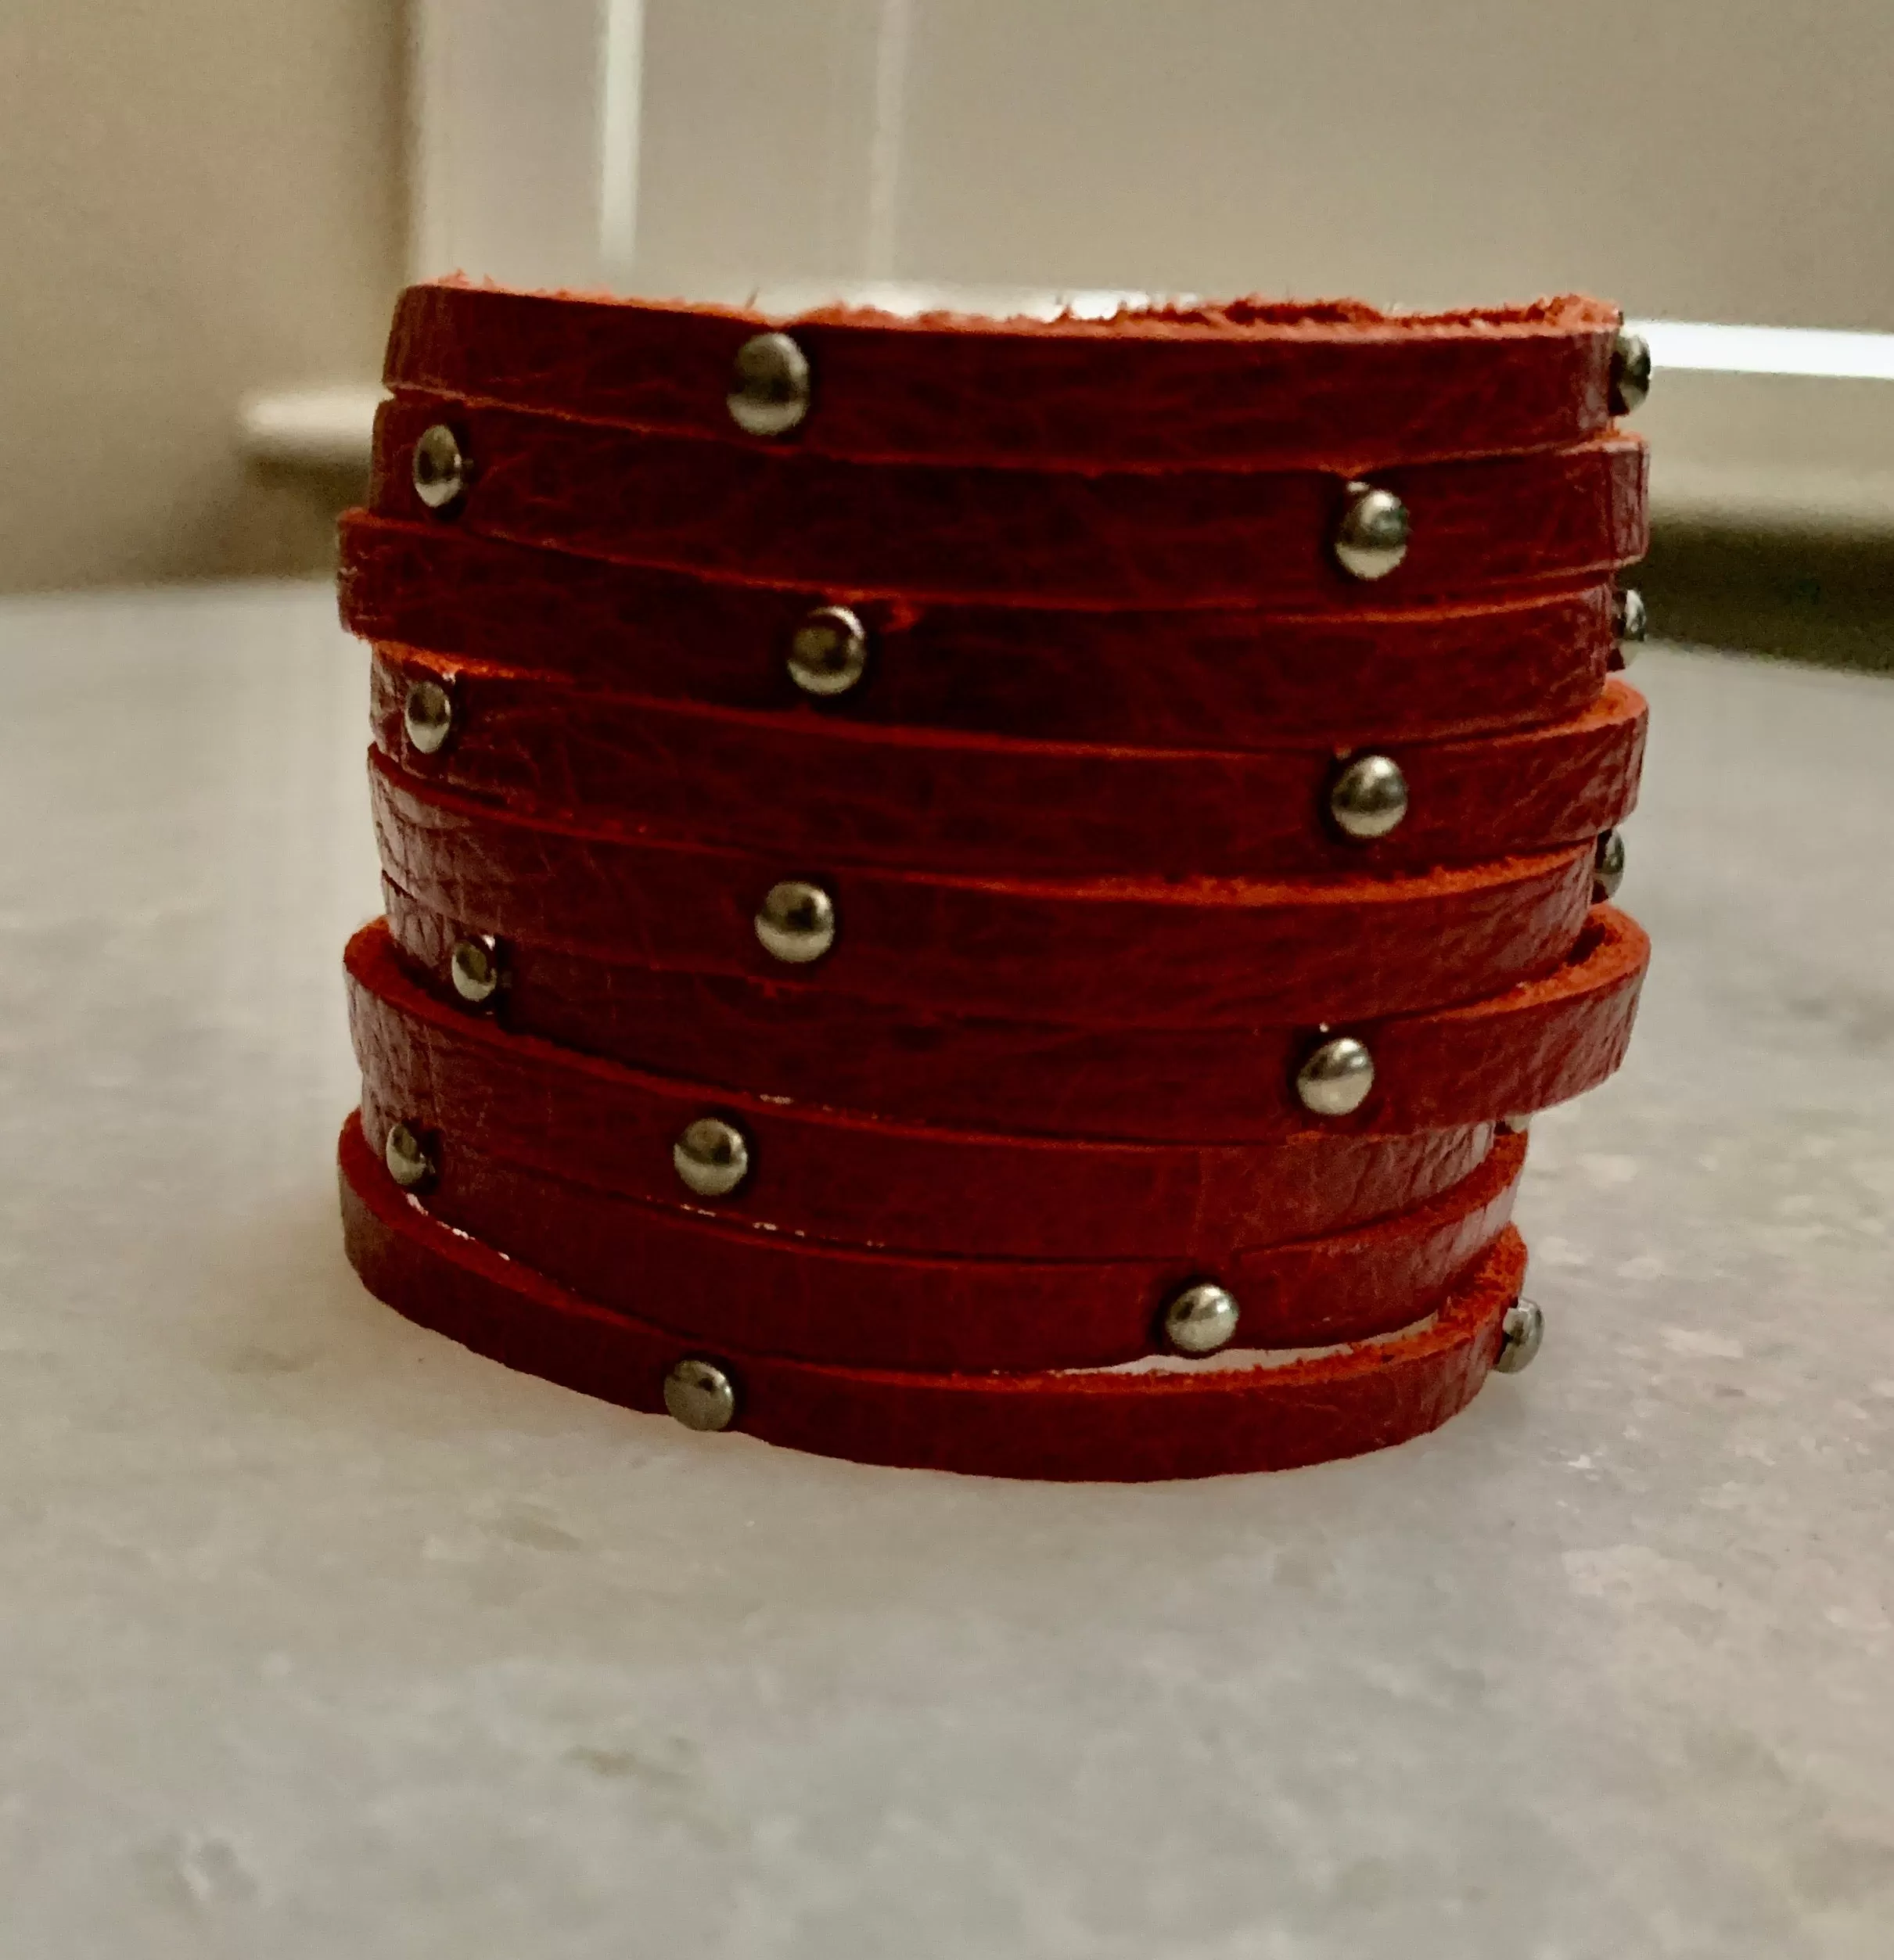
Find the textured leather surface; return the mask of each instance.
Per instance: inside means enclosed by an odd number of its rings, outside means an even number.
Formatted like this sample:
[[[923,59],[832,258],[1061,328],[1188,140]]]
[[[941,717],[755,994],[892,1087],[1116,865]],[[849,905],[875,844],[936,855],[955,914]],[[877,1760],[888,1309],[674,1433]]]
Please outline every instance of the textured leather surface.
[[[1319,1035],[1313,1028],[1263,1023],[1229,1028],[1082,1028],[882,1007],[846,993],[608,964],[522,942],[509,946],[509,1025],[570,1048],[713,1084],[906,1120],[1019,1134],[1190,1143],[1256,1141],[1296,1133],[1388,1135],[1472,1124],[1551,1105],[1594,1087],[1617,1068],[1629,1040],[1650,942],[1624,914],[1605,906],[1594,909],[1569,960],[1548,975],[1435,1014],[1345,1024],[1376,1057],[1376,1086],[1360,1111],[1346,1118],[1312,1118],[1294,1098],[1292,1075]],[[417,977],[441,987],[457,924],[389,887],[389,921],[395,940]]]
[[[1425,598],[1497,594],[1542,581],[1584,582],[1641,557],[1647,548],[1644,446],[1620,434],[1564,450],[1377,470],[1374,481],[1404,498],[1412,515],[1412,543],[1399,570],[1370,587],[1348,578],[1333,561],[1329,544],[1346,501],[1348,472],[1078,473],[841,461],[801,451],[642,435],[422,395],[385,403],[377,416],[372,507],[384,516],[424,515],[412,481],[413,442],[430,424],[451,424],[471,465],[466,494],[439,519],[483,535],[627,563],[718,573],[742,579],[940,598],[1071,602],[1107,607],[1270,605],[1298,609],[1382,608]]]
[[[354,512],[343,521],[340,598],[344,625],[359,635],[653,698],[765,712],[809,705],[788,674],[784,655],[796,625],[811,608],[846,596],[869,629],[874,648],[864,680],[848,695],[819,704],[825,720],[964,729],[1030,739],[1244,749],[1297,744],[1420,741],[1562,721],[1597,698],[1614,648],[1609,583],[1465,605],[1295,616],[1216,609],[1092,610],[937,602],[741,582],[598,561],[474,537],[447,522],[399,521]]]
[[[1429,1323],[1388,1341],[1274,1367],[1019,1375],[926,1375],[814,1366],[749,1355],[720,1342],[712,1355],[736,1380],[740,1430],[780,1445],[865,1462],[1037,1478],[1127,1482],[1289,1467],[1384,1448],[1439,1426],[1476,1393],[1500,1344],[1500,1323],[1525,1276],[1524,1246],[1510,1228]],[[352,1116],[342,1131],[340,1164],[345,1244],[369,1291],[408,1317],[509,1365],[635,1409],[660,1409],[664,1375],[681,1355],[678,1341],[641,1320],[609,1312],[433,1222],[386,1178]]]
[[[1592,847],[1409,877],[1303,881],[1130,879],[1048,881],[931,878],[607,834],[494,809],[403,774],[371,750],[372,799],[384,870],[394,884],[426,906],[483,932],[652,967],[767,978],[787,989],[831,991],[954,1011],[1066,1022],[1185,1025],[1321,1021],[1411,1011],[1482,996],[1558,964],[1578,936],[1590,899]],[[778,879],[813,877],[831,892],[839,921],[834,949],[815,964],[785,967],[762,949],[753,928],[757,906]]]
[[[835,1241],[924,1251],[1026,1258],[1223,1259],[1236,1248],[1321,1236],[1427,1201],[1472,1173],[1491,1147],[1491,1126],[1479,1123],[1392,1137],[1317,1132],[1246,1145],[1160,1146],[1060,1141],[889,1122],[629,1069],[504,1029],[494,1018],[436,1000],[404,974],[383,923],[356,934],[347,953],[351,1028],[368,1103],[420,1130],[469,1143],[485,1155],[649,1202]],[[671,1147],[687,1125],[709,1114],[739,1125],[749,1143],[749,1171],[738,1190],[713,1200],[692,1195],[676,1176]]]
[[[1382,316],[1360,304],[1310,307],[1257,303],[1099,323],[907,322],[839,310],[792,324],[813,369],[814,409],[790,440],[832,455],[1075,465],[1387,461],[1536,448],[1583,439],[1606,424],[1615,310],[1569,298],[1505,312],[1429,321]],[[399,303],[385,371],[390,386],[420,388],[601,421],[740,440],[724,405],[737,348],[768,323],[754,312],[509,292],[447,282],[410,288]]]
[[[833,1363],[947,1373],[1113,1366],[1166,1348],[1160,1324],[1166,1300],[1191,1280],[1212,1276],[1230,1288],[1242,1305],[1239,1338],[1245,1348],[1311,1346],[1392,1333],[1424,1317],[1506,1225],[1525,1154],[1525,1139],[1508,1135],[1464,1181],[1421,1207],[1328,1237],[1231,1251],[1210,1271],[1187,1256],[1105,1262],[957,1257],[843,1246],[644,1203],[491,1156],[467,1140],[444,1135],[435,1147],[440,1177],[422,1200],[429,1215],[603,1305],[667,1328],[689,1344],[728,1342],[753,1352]],[[365,1093],[361,1121],[373,1142],[398,1118]]]
[[[541,815],[562,812],[693,841],[922,871],[1011,877],[1239,876],[1411,870],[1527,854],[1598,837],[1633,806],[1648,716],[1641,696],[1618,680],[1582,715],[1553,727],[1446,744],[1381,744],[1402,766],[1411,793],[1407,817],[1390,836],[1358,842],[1335,828],[1327,804],[1338,763],[1332,751],[1206,752],[1041,744],[949,733],[862,728],[807,711],[761,715],[626,698],[396,649],[382,649],[372,666],[372,720],[379,745],[415,775]],[[419,679],[455,680],[455,731],[447,748],[429,756],[413,748],[403,731],[403,703],[410,684]]]

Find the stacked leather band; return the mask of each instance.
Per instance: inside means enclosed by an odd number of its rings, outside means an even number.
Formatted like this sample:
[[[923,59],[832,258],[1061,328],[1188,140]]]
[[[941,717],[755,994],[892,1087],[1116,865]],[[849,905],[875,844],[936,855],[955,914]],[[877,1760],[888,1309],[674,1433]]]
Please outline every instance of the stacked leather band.
[[[374,647],[371,784],[388,908],[347,955],[364,1100],[341,1144],[347,1244],[368,1286],[405,1313],[513,1365],[639,1409],[859,1459],[1020,1476],[1131,1479],[1281,1466],[1375,1448],[1437,1425],[1537,1341],[1511,1212],[1530,1112],[1594,1086],[1623,1057],[1648,948],[1609,903],[1644,747],[1644,704],[1615,672],[1640,611],[1615,575],[1644,548],[1644,451],[1612,419],[1641,398],[1648,365],[1612,311],[1583,300],[1440,318],[1255,303],[1037,324],[827,312],[778,328],[742,311],[527,295],[448,282],[404,295],[391,344],[371,508],[344,520],[343,616]]]

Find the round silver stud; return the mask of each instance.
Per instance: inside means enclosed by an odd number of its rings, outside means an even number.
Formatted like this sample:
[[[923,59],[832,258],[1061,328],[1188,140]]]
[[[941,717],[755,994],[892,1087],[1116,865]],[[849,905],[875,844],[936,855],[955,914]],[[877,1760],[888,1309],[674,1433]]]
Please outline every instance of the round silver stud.
[[[757,938],[772,957],[790,964],[809,964],[821,958],[834,944],[837,927],[835,906],[828,894],[819,886],[803,880],[786,880],[771,887],[754,918]]]
[[[1615,829],[1602,833],[1598,842],[1594,861],[1594,903],[1608,901],[1615,897],[1623,883],[1626,867],[1626,853],[1621,832]]]
[[[450,954],[449,967],[452,985],[460,998],[473,1006],[483,1006],[491,1002],[502,985],[504,970],[498,940],[489,934],[456,941]]]
[[[1635,411],[1648,399],[1652,380],[1652,357],[1648,342],[1640,335],[1621,329],[1614,344],[1611,367],[1611,406],[1613,415],[1622,416]]]
[[[1194,1356],[1211,1354],[1229,1344],[1236,1331],[1239,1315],[1238,1303],[1227,1291],[1214,1283],[1200,1282],[1184,1288],[1167,1303],[1164,1317],[1164,1333],[1171,1346],[1180,1352]]]
[[[731,418],[745,433],[761,436],[776,436],[793,429],[805,418],[810,401],[810,372],[807,357],[794,339],[778,331],[753,336],[738,350],[727,404]]]
[[[706,1116],[691,1122],[673,1144],[673,1161],[679,1178],[689,1190],[703,1197],[723,1197],[732,1192],[745,1180],[750,1166],[748,1141],[741,1129],[722,1119]]]
[[[832,605],[815,608],[799,625],[792,639],[786,664],[796,685],[810,695],[828,698],[846,693],[861,680],[867,666],[869,641],[861,619],[848,607]]]
[[[1324,1116],[1339,1116],[1353,1113],[1364,1104],[1375,1084],[1375,1066],[1366,1044],[1353,1037],[1339,1037],[1324,1043],[1308,1057],[1298,1072],[1295,1084],[1300,1100],[1309,1111]]]
[[[1359,580],[1372,581],[1383,578],[1400,566],[1407,551],[1411,533],[1410,513],[1402,500],[1393,492],[1356,481],[1347,485],[1347,501],[1336,529],[1333,547],[1337,561],[1347,573]]]
[[[670,1415],[686,1428],[713,1434],[729,1428],[736,1415],[736,1395],[734,1384],[727,1373],[707,1361],[688,1358],[677,1362],[668,1373],[663,1385],[664,1405]]]
[[[430,1183],[437,1174],[437,1165],[416,1132],[406,1122],[397,1122],[390,1125],[385,1140],[384,1161],[390,1177],[403,1190],[418,1191]]]
[[[1502,1323],[1502,1343],[1493,1366],[1497,1372],[1511,1374],[1523,1371],[1536,1356],[1544,1340],[1544,1323],[1542,1309],[1534,1302],[1521,1297],[1508,1309]]]
[[[1355,757],[1338,773],[1329,793],[1329,808],[1335,824],[1349,838],[1370,841],[1387,835],[1401,824],[1409,808],[1409,791],[1403,772],[1391,758],[1379,754]]]
[[[445,425],[436,425],[427,429],[417,440],[412,456],[412,472],[414,489],[419,501],[430,511],[446,510],[460,497],[465,488],[465,461],[455,433]]]
[[[432,755],[440,751],[449,738],[453,726],[453,699],[447,687],[434,680],[421,680],[409,685],[404,703],[404,727],[410,745],[420,754]]]

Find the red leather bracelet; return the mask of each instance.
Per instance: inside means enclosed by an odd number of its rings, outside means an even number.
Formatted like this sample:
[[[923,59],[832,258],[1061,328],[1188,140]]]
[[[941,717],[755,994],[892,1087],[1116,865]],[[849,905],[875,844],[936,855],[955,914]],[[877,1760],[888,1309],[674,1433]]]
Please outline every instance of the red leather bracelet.
[[[1003,877],[1246,876],[1412,869],[1529,854],[1597,837],[1624,819],[1634,802],[1648,716],[1641,696],[1621,680],[1573,720],[1551,727],[1447,744],[1379,745],[1401,773],[1396,827],[1376,837],[1347,835],[1332,809],[1348,765],[1322,752],[1224,752],[1046,745],[927,731],[864,729],[810,713],[757,715],[577,692],[535,677],[381,649],[373,666],[371,712],[382,750],[415,776],[541,813],[564,813],[698,842],[921,871]],[[431,753],[417,748],[403,727],[410,687],[427,681],[454,687],[452,739]]]
[[[871,1463],[1052,1480],[1133,1481],[1295,1466],[1385,1447],[1437,1427],[1472,1399],[1500,1350],[1501,1321],[1517,1297],[1526,1261],[1518,1236],[1509,1229],[1428,1322],[1388,1340],[1271,1366],[1197,1366],[1185,1370],[942,1376],[816,1366],[746,1355],[720,1343],[713,1359],[732,1395],[735,1427],[777,1444]],[[440,1225],[390,1183],[351,1116],[342,1133],[340,1168],[346,1245],[369,1290],[410,1318],[507,1364],[634,1409],[659,1410],[688,1355],[673,1335],[585,1301],[526,1267]]]
[[[384,924],[358,932],[347,952],[351,1028],[368,1101],[421,1130],[468,1140],[487,1155],[649,1202],[698,1210],[803,1237],[926,1252],[1089,1260],[1182,1257],[1200,1262],[1223,1260],[1235,1250],[1330,1234],[1433,1199],[1475,1172],[1491,1147],[1491,1125],[1479,1123],[1389,1138],[1318,1132],[1239,1145],[1142,1145],[1012,1136],[897,1123],[628,1069],[501,1028],[494,1020],[434,999],[402,971]],[[708,1119],[730,1126],[742,1154],[734,1184],[711,1197],[683,1181],[676,1155],[690,1126]]]
[[[1550,973],[1474,1002],[1411,1016],[1345,1024],[1375,1058],[1375,1087],[1358,1111],[1347,1116],[1313,1118],[1296,1098],[1295,1074],[1322,1035],[1313,1028],[1264,1025],[1240,1028],[1077,1027],[902,1011],[845,994],[607,963],[522,941],[505,946],[509,1025],[576,1050],[710,1083],[909,1120],[995,1132],[1163,1142],[1255,1142],[1312,1130],[1385,1137],[1469,1125],[1553,1105],[1594,1086],[1616,1069],[1628,1043],[1650,947],[1646,935],[1623,912],[1595,907],[1566,962]],[[469,928],[389,886],[389,926],[413,971],[444,988],[451,949]]]
[[[1576,939],[1592,896],[1594,851],[1589,847],[1421,875],[1348,881],[1123,879],[1035,882],[920,878],[872,867],[834,869],[570,825],[492,808],[406,776],[372,751],[372,802],[386,878],[412,898],[480,932],[659,968],[771,977],[787,989],[822,989],[968,1014],[1167,1026],[1333,1021],[1421,1009],[1486,993],[1556,964]],[[790,962],[764,950],[756,921],[777,888],[821,892],[835,916],[832,950]]]
[[[1108,321],[909,320],[839,307],[787,323],[811,371],[812,411],[788,439],[817,452],[844,457],[1087,467],[1421,459],[1540,448],[1583,440],[1606,425],[1618,314],[1593,300],[1566,297],[1526,307],[1437,316],[1385,315],[1357,303],[1309,306],[1256,302],[1123,312]],[[448,282],[412,287],[401,296],[384,371],[387,384],[653,430],[741,440],[725,404],[739,349],[771,324],[756,311],[510,292]]]
[[[1265,748],[1302,742],[1351,747],[1371,741],[1424,741],[1565,720],[1594,702],[1612,652],[1612,593],[1608,583],[1456,605],[1295,616],[1214,609],[1081,610],[940,603],[819,587],[778,587],[595,560],[476,537],[437,520],[409,522],[354,512],[342,522],[340,590],[343,623],[357,635],[656,698],[762,711],[807,704],[785,659],[799,626],[831,601],[845,601],[861,620],[868,652],[860,684],[820,710],[866,725],[911,724],[1036,739],[1181,747]]]
[[[753,450],[685,437],[642,435],[429,397],[404,395],[377,414],[372,505],[383,516],[423,515],[414,480],[415,441],[433,426],[451,429],[465,472],[465,492],[440,515],[474,533],[605,559],[757,580],[1028,604],[1343,608],[1377,598],[1479,597],[1544,582],[1594,580],[1643,555],[1648,546],[1644,448],[1639,438],[1616,434],[1567,449],[1376,470],[1374,485],[1401,498],[1411,514],[1412,539],[1397,572],[1366,587],[1336,563],[1334,544],[1350,499],[1350,473],[1189,472],[1094,474],[846,462],[792,450]]]

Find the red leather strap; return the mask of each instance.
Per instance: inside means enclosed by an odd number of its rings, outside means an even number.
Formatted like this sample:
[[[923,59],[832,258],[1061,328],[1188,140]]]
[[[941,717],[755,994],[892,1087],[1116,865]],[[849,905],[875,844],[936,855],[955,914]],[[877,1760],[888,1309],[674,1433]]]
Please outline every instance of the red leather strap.
[[[739,1393],[737,1427],[768,1441],[865,1462],[1047,1479],[1130,1481],[1295,1466],[1385,1447],[1438,1427],[1472,1398],[1500,1346],[1500,1323],[1524,1277],[1524,1247],[1510,1229],[1427,1323],[1384,1341],[1271,1367],[1199,1366],[1187,1370],[941,1377],[810,1366],[746,1355],[720,1342],[713,1357],[731,1372]],[[664,1377],[684,1352],[674,1336],[587,1302],[532,1271],[443,1227],[397,1192],[378,1166],[353,1116],[341,1135],[340,1167],[346,1243],[351,1261],[371,1291],[410,1318],[511,1366],[637,1409],[661,1408]]]
[[[1385,316],[1357,303],[1311,307],[1257,302],[1120,315],[1108,322],[898,319],[839,308],[789,323],[813,368],[814,408],[789,440],[826,454],[965,462],[1142,465],[1415,459],[1549,447],[1592,435],[1607,422],[1615,310],[1571,297],[1515,310],[1436,317]],[[510,292],[449,282],[412,287],[401,297],[385,368],[388,383],[632,426],[740,440],[724,405],[738,347],[771,324],[755,311]]]
[[[1267,606],[1322,611],[1508,592],[1538,582],[1594,580],[1646,551],[1645,453],[1641,440],[1617,434],[1568,449],[1377,470],[1375,482],[1404,498],[1412,515],[1412,543],[1398,571],[1370,587],[1351,580],[1335,563],[1331,543],[1346,501],[1348,472],[1076,473],[844,462],[792,449],[749,448],[687,437],[642,435],[430,397],[402,395],[378,414],[372,507],[386,517],[423,515],[412,479],[413,443],[431,424],[451,424],[470,464],[470,486],[441,519],[482,535],[616,562],[723,574],[733,578],[943,598],[1137,607]]]
[[[1648,714],[1641,696],[1618,679],[1580,716],[1552,727],[1454,743],[1378,745],[1401,766],[1409,788],[1408,815],[1392,835],[1367,842],[1344,837],[1328,810],[1338,763],[1332,752],[1163,751],[1031,743],[936,731],[861,728],[812,713],[749,714],[577,691],[538,677],[383,648],[372,667],[372,725],[383,751],[419,777],[541,813],[561,813],[703,842],[920,871],[1005,877],[1245,876],[1411,869],[1527,854],[1595,838],[1623,820],[1634,803]],[[405,738],[402,705],[412,681],[447,678],[456,685],[455,736],[444,750],[423,754]]]
[[[832,991],[965,1014],[1170,1026],[1331,1021],[1424,1008],[1482,995],[1558,964],[1577,937],[1591,898],[1591,846],[1419,876],[1322,881],[1115,879],[1034,883],[911,876],[877,867],[840,868],[606,832],[491,809],[405,775],[371,751],[371,797],[386,878],[421,904],[484,932],[658,968],[769,978],[786,990]],[[785,966],[762,949],[753,925],[758,905],[779,879],[813,876],[832,894],[839,921],[833,950],[814,965]]]
[[[471,1140],[487,1155],[641,1200],[832,1241],[988,1257],[1223,1260],[1240,1245],[1261,1246],[1334,1233],[1428,1201],[1472,1173],[1491,1147],[1491,1126],[1482,1123],[1390,1137],[1316,1133],[1241,1145],[1139,1145],[1019,1137],[897,1123],[631,1070],[501,1028],[492,1018],[440,1002],[407,978],[383,923],[358,932],[347,952],[351,1028],[369,1101],[419,1129]],[[693,1197],[678,1180],[671,1149],[688,1125],[709,1115],[738,1124],[749,1145],[750,1170],[738,1190],[716,1200]]]
[[[861,684],[820,712],[853,723],[957,728],[1051,741],[1121,742],[1130,731],[1145,746],[1240,749],[1444,738],[1567,720],[1596,701],[1614,645],[1609,584],[1453,606],[1292,616],[1206,609],[1106,612],[940,603],[744,583],[594,560],[473,536],[447,522],[397,521],[357,512],[342,522],[340,588],[343,622],[354,634],[655,698],[760,711],[807,705],[784,661],[795,628],[812,608],[846,596],[868,627],[874,648]]]
[[[525,942],[509,945],[508,1023],[521,1032],[638,1068],[900,1119],[992,1132],[1190,1143],[1257,1141],[1309,1130],[1385,1136],[1478,1123],[1563,1102],[1613,1073],[1629,1041],[1650,942],[1626,914],[1605,906],[1594,909],[1567,961],[1547,975],[1457,1007],[1346,1027],[1368,1043],[1377,1066],[1375,1092],[1353,1116],[1314,1119],[1295,1100],[1292,1079],[1317,1034],[1281,1024],[1231,1028],[1080,1028],[892,1008],[839,992],[607,963]],[[415,970],[443,985],[449,949],[468,925],[389,886],[389,921],[396,942]]]
[[[1108,1262],[958,1257],[838,1244],[653,1205],[505,1161],[451,1133],[435,1142],[440,1176],[422,1201],[430,1215],[612,1309],[638,1316],[697,1345],[726,1342],[751,1352],[831,1363],[951,1373],[1115,1366],[1163,1349],[1164,1305],[1185,1284],[1208,1276],[1231,1289],[1242,1306],[1238,1339],[1245,1348],[1298,1348],[1383,1335],[1422,1319],[1508,1222],[1526,1140],[1508,1134],[1462,1183],[1419,1207],[1324,1238],[1231,1251],[1211,1272],[1179,1251],[1166,1258]],[[372,1142],[406,1113],[384,1107],[366,1085],[361,1121]]]

